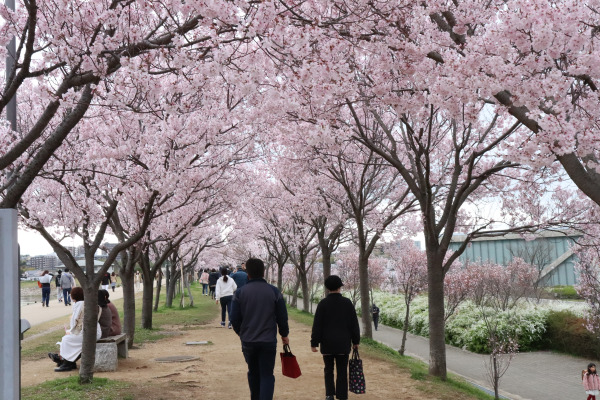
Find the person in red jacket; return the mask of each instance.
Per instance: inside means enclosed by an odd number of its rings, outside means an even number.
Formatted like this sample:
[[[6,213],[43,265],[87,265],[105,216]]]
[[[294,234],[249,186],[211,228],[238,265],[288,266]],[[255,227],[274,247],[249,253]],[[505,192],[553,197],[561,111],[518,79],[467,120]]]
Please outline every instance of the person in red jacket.
[[[351,301],[340,294],[343,283],[338,275],[331,275],[325,279],[324,285],[329,291],[328,296],[319,303],[316,310],[312,329],[311,344],[311,350],[316,353],[319,346],[323,357],[325,367],[324,371],[326,395],[326,400],[333,400],[334,396],[341,400],[348,399],[348,364],[351,347],[358,349],[360,340],[360,330],[356,312]],[[337,374],[337,378],[334,384],[334,363]]]
[[[596,400],[598,395],[600,394],[600,378],[597,374],[596,370],[596,366],[593,362],[588,365],[587,371],[585,370],[582,371],[583,379],[583,385],[588,395],[587,400]]]

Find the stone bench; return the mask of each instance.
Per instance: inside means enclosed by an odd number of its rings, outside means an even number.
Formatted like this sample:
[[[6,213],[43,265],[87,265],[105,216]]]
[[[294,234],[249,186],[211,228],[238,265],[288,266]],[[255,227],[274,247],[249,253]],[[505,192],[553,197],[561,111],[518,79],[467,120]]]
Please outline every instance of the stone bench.
[[[123,333],[115,336],[111,336],[97,340],[95,358],[94,371],[99,372],[116,371],[118,364],[118,358],[128,358],[128,352],[127,335]]]

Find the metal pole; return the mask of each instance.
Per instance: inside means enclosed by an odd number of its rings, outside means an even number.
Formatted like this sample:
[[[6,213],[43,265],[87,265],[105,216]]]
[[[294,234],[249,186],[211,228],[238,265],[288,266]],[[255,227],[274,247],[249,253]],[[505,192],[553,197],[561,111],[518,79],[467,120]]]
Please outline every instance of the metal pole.
[[[16,64],[16,39],[14,36],[7,47],[8,53],[6,60],[6,72],[5,70],[7,81],[9,77]],[[12,130],[15,131],[17,130],[17,111],[16,94],[10,100],[6,108],[6,117],[8,121],[10,121]],[[15,12],[15,0],[5,0],[5,6]]]
[[[21,335],[20,318],[19,252],[18,241],[18,214],[16,209],[0,209],[0,269],[3,277],[0,281],[0,290],[2,294],[0,302],[0,314],[4,320],[0,327],[0,386],[2,390],[2,399],[13,400],[20,399],[21,374],[20,351],[20,339]],[[7,47],[8,52],[6,60],[6,75],[7,81],[16,64],[16,40],[14,36]],[[17,131],[17,104],[15,95],[10,100],[6,108],[6,119],[10,121],[12,130]],[[15,0],[5,0],[5,5],[11,10],[15,11]]]
[[[20,333],[19,274],[17,228],[18,215],[16,209],[0,209],[0,271],[2,271],[2,279],[0,279],[0,290],[2,294],[2,301],[0,301],[0,314],[3,320],[0,326],[0,386],[2,390],[2,399],[11,400],[16,400],[20,398]]]

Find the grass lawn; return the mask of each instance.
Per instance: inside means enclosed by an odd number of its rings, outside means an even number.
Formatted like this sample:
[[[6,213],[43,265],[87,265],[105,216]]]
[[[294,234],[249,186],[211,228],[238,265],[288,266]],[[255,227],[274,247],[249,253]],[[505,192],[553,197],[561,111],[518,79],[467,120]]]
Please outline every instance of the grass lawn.
[[[201,295],[201,286],[196,284],[192,286],[192,293],[196,302],[193,308],[189,306],[189,298],[185,297],[186,307],[179,308],[179,295],[172,303],[176,306],[169,308],[160,305],[158,311],[153,314],[153,330],[142,329],[139,322],[141,318],[141,292],[136,298],[136,332],[134,341],[135,345],[141,345],[145,342],[158,340],[167,336],[160,331],[168,327],[177,326],[181,329],[194,329],[213,320],[217,313],[213,303]],[[103,378],[94,378],[92,385],[79,385],[77,376],[53,380],[33,387],[23,388],[22,393],[22,399],[31,400],[63,400],[100,399],[104,400],[121,399],[133,399],[125,393],[130,384]],[[69,320],[65,317],[37,326],[28,332],[25,337],[39,336],[22,342],[22,360],[38,360],[47,357],[48,352],[57,350],[56,342],[60,341],[63,334],[62,326]],[[123,300],[119,299],[114,302],[118,309],[122,309]],[[164,299],[164,292],[160,299]]]
[[[38,288],[38,282],[37,280],[35,281],[20,281],[20,287],[21,289]]]
[[[416,387],[424,393],[424,398],[430,397],[458,398],[465,395],[470,395],[473,399],[488,400],[495,398],[469,384],[461,378],[449,373],[446,382],[437,378],[429,376],[427,364],[421,361],[408,356],[402,356],[396,351],[371,339],[361,338],[361,354],[387,361],[396,365],[401,369],[406,370],[410,373],[411,378],[420,382]],[[290,318],[300,323],[312,326],[314,316],[312,314],[298,310],[294,308],[288,308],[288,314]]]
[[[33,400],[75,400],[90,399],[107,400],[128,399],[133,400],[133,397],[120,393],[129,386],[127,383],[111,380],[104,378],[94,378],[93,383],[86,385],[80,385],[78,382],[78,376],[73,376],[68,378],[62,378],[48,381],[36,386],[22,389],[22,399]]]

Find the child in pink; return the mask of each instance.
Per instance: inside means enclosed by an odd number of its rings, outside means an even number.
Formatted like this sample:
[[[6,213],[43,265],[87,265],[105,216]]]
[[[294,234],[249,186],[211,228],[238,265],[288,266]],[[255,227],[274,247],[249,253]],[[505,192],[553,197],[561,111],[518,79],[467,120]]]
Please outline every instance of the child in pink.
[[[596,400],[596,396],[600,395],[600,378],[596,372],[596,366],[593,362],[588,365],[587,371],[583,369],[582,374],[583,384],[587,394],[588,394],[587,400]]]

